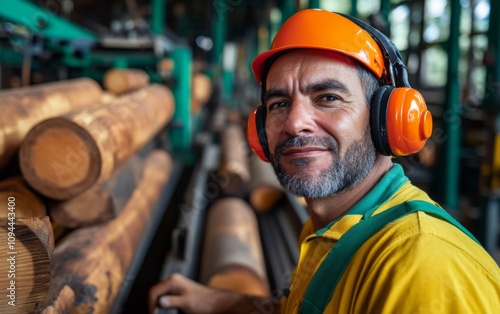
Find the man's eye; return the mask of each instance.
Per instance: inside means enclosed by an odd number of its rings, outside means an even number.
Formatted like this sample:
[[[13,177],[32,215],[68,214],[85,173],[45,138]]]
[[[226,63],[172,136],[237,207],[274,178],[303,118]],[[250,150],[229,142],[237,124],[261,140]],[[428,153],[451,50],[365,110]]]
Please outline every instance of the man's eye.
[[[269,107],[269,110],[274,110],[272,109],[287,107],[288,105],[288,103],[281,101],[280,102],[276,102],[272,103]]]
[[[330,102],[331,101],[335,101],[341,99],[338,96],[334,95],[325,95],[321,97],[320,96],[320,101],[326,101]]]

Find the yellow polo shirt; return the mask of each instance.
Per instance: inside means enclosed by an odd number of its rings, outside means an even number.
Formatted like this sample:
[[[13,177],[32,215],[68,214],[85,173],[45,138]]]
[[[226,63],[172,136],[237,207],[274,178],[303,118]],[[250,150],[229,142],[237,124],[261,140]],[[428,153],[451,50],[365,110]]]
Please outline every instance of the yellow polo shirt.
[[[468,313],[500,313],[500,268],[487,252],[471,238],[450,223],[422,212],[415,212],[389,224],[365,242],[355,254],[345,270],[326,308],[324,313]],[[288,297],[282,301],[281,313],[298,313],[302,299],[312,277],[327,254],[341,236],[359,222],[364,212],[374,210],[372,216],[408,200],[422,200],[434,203],[426,193],[412,185],[404,175],[401,166],[395,164],[372,191],[342,217],[321,230],[314,231],[311,221],[307,221],[302,230],[299,262],[293,274]]]

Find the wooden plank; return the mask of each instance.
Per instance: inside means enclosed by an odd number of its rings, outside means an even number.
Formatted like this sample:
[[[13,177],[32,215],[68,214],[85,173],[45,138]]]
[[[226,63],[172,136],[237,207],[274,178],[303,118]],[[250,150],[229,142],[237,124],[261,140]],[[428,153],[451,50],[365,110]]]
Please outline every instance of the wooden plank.
[[[20,154],[20,167],[25,178],[34,189],[47,197],[58,200],[65,200],[80,194],[95,185],[106,181],[123,162],[150,141],[172,118],[174,110],[174,99],[169,89],[161,85],[152,85],[121,97],[112,104],[84,110],[64,116],[43,121],[33,128],[26,137],[21,147]]]

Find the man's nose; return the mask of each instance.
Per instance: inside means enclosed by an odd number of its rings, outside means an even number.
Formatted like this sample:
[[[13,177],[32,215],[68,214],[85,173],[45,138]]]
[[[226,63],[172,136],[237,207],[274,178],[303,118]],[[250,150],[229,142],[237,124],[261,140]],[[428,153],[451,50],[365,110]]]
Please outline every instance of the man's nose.
[[[285,128],[285,132],[291,136],[295,136],[304,135],[304,133],[310,133],[314,132],[315,128],[314,117],[314,108],[308,102],[301,100],[294,100],[290,106],[289,112],[284,122]]]

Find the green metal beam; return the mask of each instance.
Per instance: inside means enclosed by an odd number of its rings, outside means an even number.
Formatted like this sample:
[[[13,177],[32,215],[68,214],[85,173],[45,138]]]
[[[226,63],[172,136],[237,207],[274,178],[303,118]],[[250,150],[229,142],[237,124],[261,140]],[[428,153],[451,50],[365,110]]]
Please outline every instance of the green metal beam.
[[[488,33],[488,51],[489,59],[495,61],[486,65],[487,74],[486,75],[486,87],[485,96],[483,101],[484,105],[491,106],[497,106],[496,110],[500,104],[500,89],[498,85],[500,82],[500,30],[500,1],[494,0],[490,0],[490,17]]]
[[[381,0],[380,3],[380,13],[386,25],[387,35],[391,36],[390,35],[390,21],[389,16],[392,10],[392,7],[391,0]]]
[[[0,66],[2,65],[17,66],[21,66],[23,62],[23,53],[10,48],[2,47],[0,47]]]
[[[446,93],[446,99],[443,117],[443,123],[446,140],[444,144],[444,156],[445,160],[444,165],[444,196],[443,205],[448,209],[457,210],[459,205],[459,164],[460,152],[461,130],[461,118],[460,113],[461,109],[459,95],[460,95],[458,67],[459,68],[460,51],[459,44],[461,7],[460,0],[450,0],[451,7],[450,32],[448,42],[448,59]]]
[[[175,151],[182,155],[189,154],[191,149],[193,129],[191,117],[191,107],[192,55],[191,50],[187,47],[177,47],[172,51],[171,56],[174,63],[173,72],[174,83],[172,90],[175,101],[175,112],[172,121],[172,128],[169,133],[172,145]]]
[[[166,0],[152,0],[151,24],[151,27],[153,34],[157,36],[163,34],[163,30],[165,26],[165,17],[166,3],[165,5]]]
[[[350,13],[351,16],[356,17],[358,16],[357,3],[359,1],[355,0],[351,0],[351,4]]]
[[[295,1],[296,0],[282,0],[281,9],[280,8],[282,16],[281,17],[281,25],[292,15],[296,12]]]
[[[320,8],[320,1],[318,0],[309,0],[309,2],[308,7],[311,8]]]
[[[214,40],[213,47],[213,61],[212,59],[213,67],[213,71],[212,75],[215,82],[217,83],[221,80],[222,70],[222,62],[224,46],[226,39],[227,34],[228,16],[228,12],[224,11],[216,11],[213,17],[213,36]]]
[[[89,31],[59,16],[55,13],[26,0],[0,0],[0,19],[24,26],[30,29],[31,32],[43,34],[46,38],[63,39],[83,39],[91,41],[96,40],[96,35]],[[54,5],[59,5],[59,1],[54,1]],[[53,8],[55,11],[59,8]]]

